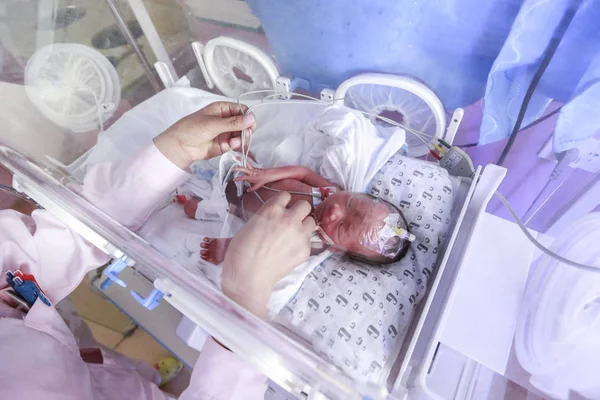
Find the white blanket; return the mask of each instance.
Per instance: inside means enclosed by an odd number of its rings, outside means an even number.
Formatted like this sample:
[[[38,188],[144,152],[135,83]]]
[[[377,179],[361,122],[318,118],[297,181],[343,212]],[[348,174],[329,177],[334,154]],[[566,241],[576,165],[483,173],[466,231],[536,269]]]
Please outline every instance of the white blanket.
[[[280,164],[293,165],[301,165],[319,173],[323,177],[337,184],[348,191],[364,192],[368,184],[376,173],[392,155],[399,151],[405,142],[405,132],[397,128],[374,125],[361,112],[338,106],[329,106],[320,112],[306,124],[300,135],[288,136],[278,147],[279,151],[286,155],[287,160],[281,160]]]

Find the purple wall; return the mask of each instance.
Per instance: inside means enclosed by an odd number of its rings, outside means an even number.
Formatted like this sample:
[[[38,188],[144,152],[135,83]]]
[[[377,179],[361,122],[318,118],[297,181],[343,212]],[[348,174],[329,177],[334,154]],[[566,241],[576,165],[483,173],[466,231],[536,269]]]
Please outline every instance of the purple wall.
[[[537,125],[519,133],[515,142],[503,165],[509,170],[499,190],[509,201],[519,216],[526,221],[537,208],[543,205],[526,225],[535,230],[544,232],[564,210],[568,208],[571,201],[581,195],[596,178],[596,174],[578,169],[568,169],[560,176],[544,189],[557,162],[541,159],[537,154],[551,137],[557,116],[553,116]],[[477,142],[483,109],[482,102],[478,102],[465,109],[465,116],[454,142],[459,145]],[[507,141],[503,141],[482,146],[472,147],[466,149],[472,158],[474,165],[485,165],[491,163],[496,163]],[[492,199],[486,211],[506,219],[513,220],[508,211],[496,198]],[[551,104],[549,110],[555,109],[558,105]],[[543,191],[540,197],[536,202],[535,198]],[[531,211],[527,211],[535,200]],[[600,211],[600,204],[596,209]]]

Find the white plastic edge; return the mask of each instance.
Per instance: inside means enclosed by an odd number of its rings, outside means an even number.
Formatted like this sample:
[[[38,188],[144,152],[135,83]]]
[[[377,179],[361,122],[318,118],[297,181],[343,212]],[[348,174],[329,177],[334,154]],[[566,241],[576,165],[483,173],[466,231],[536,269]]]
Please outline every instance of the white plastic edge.
[[[201,351],[209,335],[190,319],[183,314],[175,332],[176,336],[189,346],[199,351]]]
[[[449,257],[454,247],[455,242],[470,204],[477,185],[477,180],[480,176],[482,167],[478,167],[474,176],[473,181],[470,185],[453,230],[437,272],[429,290],[427,293],[427,297],[422,307],[421,313],[418,316],[418,321],[410,337],[410,342],[404,355],[398,374],[395,378],[395,381],[391,392],[395,395],[407,392],[409,385],[401,386],[405,384],[412,372],[413,368],[417,369],[418,365],[413,366],[410,362],[411,357],[415,351],[421,333],[429,310],[430,310]]]
[[[172,63],[169,55],[160,38],[160,36],[142,0],[127,0],[128,3],[136,18],[140,25],[145,37],[159,62],[163,62],[167,68],[174,82],[178,80],[179,78]]]
[[[215,85],[209,74],[205,63],[203,59],[203,55],[204,47],[200,42],[194,41],[191,45],[195,56],[200,68],[201,72],[206,83],[208,88],[213,89]]]
[[[445,133],[444,139],[448,144],[452,145],[457,132],[460,125],[464,116],[464,110],[461,108],[457,108],[453,113]]]
[[[407,381],[409,376],[414,370],[419,371],[421,365],[411,365],[410,361],[415,351],[418,341],[422,334],[423,329],[434,299],[446,268],[449,257],[453,250],[460,230],[465,228],[463,224],[468,209],[471,204],[477,185],[477,180],[480,176],[482,167],[478,167],[476,171],[472,182],[456,222],[455,228],[449,241],[443,258],[439,265],[438,270],[430,288],[426,301],[422,308],[420,316],[411,338],[411,340],[403,359],[398,377],[394,385],[393,393],[400,388],[400,384]],[[430,357],[426,357],[422,360],[422,365],[429,365]],[[430,398],[437,399],[435,393],[427,391]],[[408,384],[402,389],[407,390],[411,387]],[[418,382],[422,381],[418,378]],[[430,342],[427,347],[430,347]]]
[[[479,178],[472,193],[468,206],[462,209],[459,219],[464,220],[459,230],[467,230],[467,234],[460,248],[454,248],[454,242],[452,250],[447,252],[443,260],[444,268],[453,251],[458,251],[457,256],[458,267],[454,276],[449,283],[449,288],[447,296],[440,311],[439,316],[431,332],[426,334],[421,332],[428,312],[431,307],[445,268],[439,270],[423,310],[422,317],[419,322],[406,356],[413,353],[420,336],[428,337],[427,346],[420,364],[414,365],[412,371],[415,375],[412,387],[425,393],[432,399],[444,400],[427,386],[427,376],[431,362],[435,354],[440,335],[448,316],[447,312],[454,299],[454,286],[460,273],[460,266],[472,250],[470,244],[487,205],[508,172],[505,168],[489,164],[480,176],[481,166],[475,176]],[[409,359],[402,362],[408,364]],[[456,240],[455,236],[452,241]],[[397,381],[395,386],[400,382]]]
[[[225,96],[233,98],[237,97],[235,93],[231,93],[225,86],[216,72],[216,68],[214,58],[214,51],[217,46],[222,46],[231,48],[247,54],[254,58],[266,71],[271,81],[273,89],[276,87],[276,81],[279,76],[279,71],[271,59],[261,50],[256,47],[241,41],[228,37],[222,36],[208,41],[204,48],[204,61],[208,73],[214,83],[217,87]]]
[[[165,88],[170,88],[175,86],[175,79],[171,72],[169,68],[165,63],[161,61],[157,61],[154,65],[154,67],[162,82]]]
[[[115,247],[106,240],[84,224],[75,218],[67,211],[62,208],[40,191],[36,190],[33,186],[29,185],[22,180],[18,175],[13,175],[13,187],[18,191],[24,193],[28,196],[33,199],[46,210],[56,217],[67,226],[75,231],[89,242],[108,255],[114,258],[119,258],[125,254]]]
[[[430,108],[434,116],[436,123],[435,135],[439,138],[443,138],[446,125],[446,117],[444,108],[441,100],[437,97],[433,91],[423,84],[409,77],[381,74],[370,73],[355,76],[343,82],[336,90],[334,99],[335,103],[343,105],[346,93],[351,87],[362,84],[373,84],[394,87],[405,90],[412,93],[422,99]]]

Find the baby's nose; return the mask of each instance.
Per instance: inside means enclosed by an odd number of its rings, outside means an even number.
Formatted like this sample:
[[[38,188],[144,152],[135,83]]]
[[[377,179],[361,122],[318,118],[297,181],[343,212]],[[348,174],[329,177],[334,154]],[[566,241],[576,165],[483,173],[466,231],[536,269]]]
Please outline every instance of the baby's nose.
[[[330,222],[334,222],[343,217],[343,213],[342,210],[337,204],[333,204],[327,211],[328,211],[326,215],[325,216],[326,221],[332,223]]]

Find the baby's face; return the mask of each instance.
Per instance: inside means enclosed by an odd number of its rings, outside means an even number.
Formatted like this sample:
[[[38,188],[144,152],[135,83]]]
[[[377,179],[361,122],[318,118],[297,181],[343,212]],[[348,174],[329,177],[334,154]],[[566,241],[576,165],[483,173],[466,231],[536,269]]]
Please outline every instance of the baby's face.
[[[339,249],[356,253],[369,258],[378,257],[378,253],[366,247],[362,244],[367,235],[379,232],[384,225],[384,220],[390,212],[386,204],[362,193],[338,192],[331,195],[314,210],[321,227]]]

